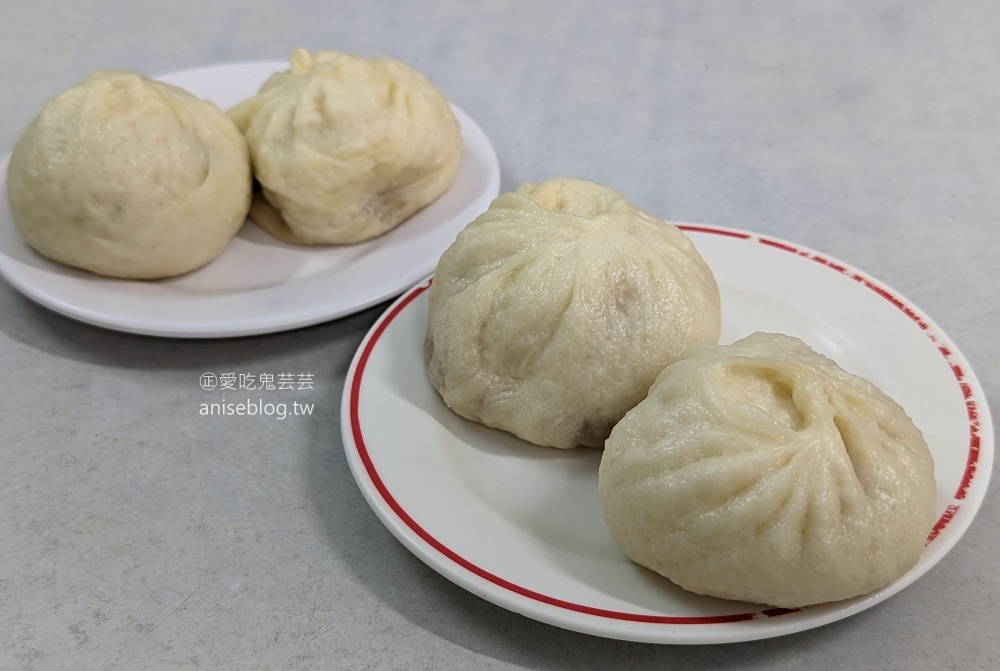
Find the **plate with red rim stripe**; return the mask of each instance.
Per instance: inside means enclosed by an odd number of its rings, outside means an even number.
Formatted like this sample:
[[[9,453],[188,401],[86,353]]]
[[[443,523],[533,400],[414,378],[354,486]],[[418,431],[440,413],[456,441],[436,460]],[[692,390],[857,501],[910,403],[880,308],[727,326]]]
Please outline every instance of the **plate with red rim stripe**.
[[[840,261],[786,241],[738,230],[680,223],[716,274],[722,296],[723,324],[720,342],[731,342],[757,330],[792,334],[854,373],[866,377],[901,404],[923,432],[934,457],[939,515],[920,560],[909,572],[878,592],[843,601],[789,610],[693,595],[625,558],[603,522],[596,478],[601,452],[595,449],[560,450],[535,447],[509,434],[465,420],[448,410],[427,379],[423,358],[429,278],[405,293],[382,315],[361,344],[348,373],[342,408],[342,433],[348,461],[361,491],[380,519],[402,544],[445,577],[491,602],[543,622],[592,635],[640,642],[695,644],[735,642],[784,635],[837,621],[875,605],[914,582],[945,556],[965,532],[985,497],[993,459],[992,425],[981,386],[956,345],[910,301],[872,277]]]

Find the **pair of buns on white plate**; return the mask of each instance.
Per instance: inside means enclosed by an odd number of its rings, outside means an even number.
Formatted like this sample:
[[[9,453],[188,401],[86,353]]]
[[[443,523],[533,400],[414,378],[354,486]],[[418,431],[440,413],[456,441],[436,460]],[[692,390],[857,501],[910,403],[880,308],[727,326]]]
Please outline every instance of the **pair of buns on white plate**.
[[[718,345],[721,309],[715,277],[682,231],[635,208],[613,189],[578,180],[559,179],[523,187],[496,200],[487,212],[470,224],[441,259],[430,289],[425,353],[430,380],[448,406],[461,415],[547,447],[604,446],[597,482],[606,523],[625,555],[693,592],[790,608],[854,597],[883,587],[915,565],[936,517],[934,465],[923,436],[901,407],[868,381],[846,372],[793,336],[758,332],[729,345]]]
[[[357,243],[384,234],[445,193],[456,178],[462,147],[460,129],[446,99],[415,69],[390,58],[368,59],[330,51],[315,54],[299,49],[292,55],[290,69],[271,76],[258,93],[227,112],[176,87],[123,71],[98,71],[48,102],[15,145],[8,169],[8,194],[15,225],[24,240],[47,258],[107,276],[135,279],[155,279],[187,273],[219,257],[250,213],[258,224],[284,242],[308,245]],[[253,178],[261,187],[254,196]]]

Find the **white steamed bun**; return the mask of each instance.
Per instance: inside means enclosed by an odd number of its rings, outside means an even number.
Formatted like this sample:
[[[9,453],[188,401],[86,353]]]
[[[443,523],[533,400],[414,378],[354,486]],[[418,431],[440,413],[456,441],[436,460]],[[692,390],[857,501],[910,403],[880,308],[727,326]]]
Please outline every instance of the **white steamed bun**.
[[[440,259],[430,291],[425,353],[430,380],[448,406],[465,418],[508,431],[535,444],[565,448],[602,445],[613,425],[644,396],[657,374],[690,343],[716,343],[720,327],[720,300],[715,278],[688,238],[676,227],[658,220],[633,206],[616,190],[583,180],[562,178],[523,186],[496,199],[487,211],[466,227]]]
[[[884,587],[912,567],[920,556],[936,516],[934,466],[924,438],[900,406],[869,382],[847,372],[794,337],[759,332],[728,346],[693,346],[660,374],[646,398],[616,426],[607,442],[599,472],[599,487],[606,523],[626,556],[692,592],[783,607],[795,607],[853,597]]]
[[[22,238],[40,253],[56,261],[104,275],[123,278],[152,279],[182,274],[204,265],[219,256],[242,225],[249,210],[252,184],[247,146],[238,129],[221,109],[176,87],[123,71],[98,71],[48,102],[16,144],[9,163],[7,187],[14,223]]]
[[[261,193],[255,198],[250,217],[278,239],[295,244],[343,244],[361,242],[386,233],[444,194],[456,180],[462,149],[461,130],[444,96],[414,68],[391,58],[369,59],[332,51],[312,53],[300,48],[292,54],[290,70],[272,75],[257,94],[228,111],[246,136]]]

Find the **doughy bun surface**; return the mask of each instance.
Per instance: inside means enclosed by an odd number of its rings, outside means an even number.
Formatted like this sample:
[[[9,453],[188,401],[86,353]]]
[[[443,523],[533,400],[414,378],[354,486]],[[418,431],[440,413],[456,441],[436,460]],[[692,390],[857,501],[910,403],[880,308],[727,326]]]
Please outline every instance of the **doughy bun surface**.
[[[275,237],[294,244],[343,244],[360,242],[384,234],[445,193],[455,181],[462,152],[461,130],[445,98],[426,78],[406,64],[389,58],[368,59],[332,51],[311,53],[301,49],[292,54],[290,70],[273,75],[257,94],[228,111],[246,137],[261,192],[255,199],[251,218]]]
[[[644,396],[657,374],[690,343],[716,343],[720,333],[719,291],[712,273],[683,232],[632,206],[616,190],[579,179],[555,179],[539,184],[527,184],[494,200],[489,209],[466,228],[441,258],[429,293],[429,317],[425,351],[430,380],[445,401],[459,416],[510,432],[538,445],[566,448],[602,445],[612,426]]]
[[[599,488],[608,527],[626,555],[692,592],[791,608],[852,597],[884,587],[916,564],[936,517],[934,467],[924,438],[902,408],[868,381],[848,373],[794,337],[759,332],[728,346],[693,346],[659,376],[646,398],[616,426],[607,442],[599,473]]]
[[[43,255],[63,263],[113,277],[151,279],[182,274],[204,265],[218,257],[244,222],[249,209],[252,186],[248,151],[239,130],[219,108],[178,88],[124,71],[98,71],[48,102],[14,147],[8,170],[8,193],[15,226],[24,240]]]

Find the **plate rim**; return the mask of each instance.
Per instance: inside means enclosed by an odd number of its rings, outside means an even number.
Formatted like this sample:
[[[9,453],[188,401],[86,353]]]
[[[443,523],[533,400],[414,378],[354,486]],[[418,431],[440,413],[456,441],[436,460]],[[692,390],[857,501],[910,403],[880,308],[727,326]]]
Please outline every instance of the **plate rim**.
[[[268,334],[294,330],[339,319],[359,312],[400,295],[429,271],[426,265],[406,275],[391,286],[369,294],[338,309],[324,308],[321,300],[306,308],[300,307],[280,319],[244,314],[234,321],[215,320],[208,324],[190,319],[145,318],[138,321],[125,313],[76,302],[64,292],[41,286],[20,268],[21,262],[0,250],[0,277],[25,297],[45,308],[70,319],[109,330],[140,335],[182,339],[218,339]],[[499,195],[501,178],[499,159],[493,142],[476,120],[463,109],[449,100],[450,105],[463,131],[474,138],[475,157],[484,161],[486,168],[481,177],[482,195],[469,201],[466,207],[480,203],[484,210],[490,201]],[[150,79],[165,80],[181,77],[202,76],[215,71],[220,76],[226,71],[276,72],[288,67],[288,61],[274,60],[249,60],[215,63],[154,75]],[[38,255],[43,262],[63,271],[85,273],[87,279],[144,285],[149,281],[106,278],[62,265]],[[5,194],[8,165],[13,148],[0,155],[0,190]],[[225,293],[209,297],[187,296],[182,300],[196,302],[226,301]],[[6,196],[0,206],[5,209],[4,225],[14,228]],[[266,291],[295,285],[295,279],[282,284],[255,290]]]
[[[430,287],[434,276],[429,276],[394,301],[374,323],[359,346],[348,370],[341,407],[341,435],[351,471],[365,498],[381,521],[405,547],[447,579],[492,603],[552,625],[602,637],[661,644],[715,644],[747,641],[781,636],[822,626],[868,609],[908,587],[941,561],[965,534],[983,503],[991,477],[995,446],[989,409],[983,389],[964,355],[942,329],[902,294],[849,264],[799,244],[776,237],[733,228],[704,224],[670,222],[685,232],[729,237],[774,248],[816,263],[853,280],[885,299],[922,331],[945,360],[965,400],[968,423],[966,464],[959,485],[927,536],[925,549],[935,543],[933,559],[917,565],[881,590],[844,601],[790,609],[746,604],[755,611],[721,616],[649,616],[588,607],[541,594],[516,585],[468,561],[429,534],[401,506],[378,475],[362,434],[359,410],[362,376],[373,349],[397,316]],[[460,570],[449,570],[442,557]],[[794,613],[807,613],[812,617],[796,618]],[[954,533],[941,535],[949,526]],[[707,630],[721,635],[706,635]],[[373,487],[364,486],[365,478]]]

